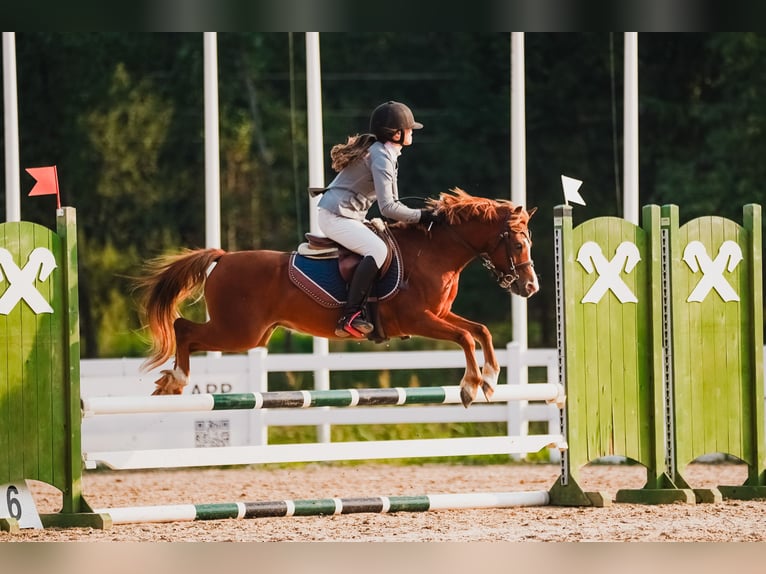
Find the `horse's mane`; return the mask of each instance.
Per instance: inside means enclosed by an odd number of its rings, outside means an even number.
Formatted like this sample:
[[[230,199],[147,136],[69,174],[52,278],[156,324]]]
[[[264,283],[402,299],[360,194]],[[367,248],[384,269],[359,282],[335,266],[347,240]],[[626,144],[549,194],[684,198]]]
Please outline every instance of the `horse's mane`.
[[[455,187],[447,192],[441,193],[438,199],[428,198],[426,202],[427,207],[444,215],[447,223],[454,224],[477,218],[488,221],[493,221],[510,216],[512,229],[516,223],[526,223],[522,216],[523,210],[515,212],[515,206],[511,201],[502,199],[493,199],[472,196],[460,188]]]

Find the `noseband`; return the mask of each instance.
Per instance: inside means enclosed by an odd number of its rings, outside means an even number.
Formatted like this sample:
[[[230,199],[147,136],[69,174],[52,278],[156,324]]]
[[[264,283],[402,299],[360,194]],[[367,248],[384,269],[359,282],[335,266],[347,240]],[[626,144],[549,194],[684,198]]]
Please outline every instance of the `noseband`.
[[[474,253],[474,256],[480,258],[484,267],[492,274],[502,289],[509,291],[511,287],[519,278],[518,270],[527,266],[534,266],[532,259],[516,264],[513,260],[511,245],[511,237],[509,232],[505,231],[499,235],[497,241],[489,251],[480,252],[469,244],[455,231],[447,225],[447,229],[467,248]],[[504,273],[498,269],[490,259],[489,254],[494,252],[499,246],[501,242],[504,243],[507,258],[509,265],[509,273]],[[523,234],[529,240],[528,232]],[[506,221],[508,226],[511,221]]]

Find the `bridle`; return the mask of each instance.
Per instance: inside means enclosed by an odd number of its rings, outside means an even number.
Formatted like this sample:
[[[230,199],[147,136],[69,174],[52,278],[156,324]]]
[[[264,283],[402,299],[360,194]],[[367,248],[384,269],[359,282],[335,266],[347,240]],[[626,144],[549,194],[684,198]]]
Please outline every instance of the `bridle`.
[[[495,279],[500,287],[508,292],[511,287],[519,278],[518,270],[527,266],[534,266],[532,258],[517,264],[513,260],[511,242],[511,235],[509,231],[505,231],[499,235],[493,247],[487,251],[479,251],[472,246],[466,241],[449,225],[444,225],[460,243],[474,253],[474,257],[480,258],[483,265]],[[495,252],[501,244],[499,243],[504,243],[507,258],[509,265],[509,273],[504,273],[498,269],[490,259],[489,254]],[[531,239],[529,230],[522,232],[531,245]],[[506,220],[506,228],[510,226],[510,220]]]
[[[517,270],[527,266],[534,267],[532,258],[517,264],[514,263],[512,254],[510,233],[506,231],[499,236],[497,243],[492,250],[488,252],[483,252],[478,254],[484,267],[493,275],[501,288],[507,291],[510,290],[512,284],[516,282],[519,278],[519,274]],[[489,257],[489,253],[493,253],[498,247],[501,241],[504,243],[507,258],[509,265],[509,273],[504,273],[497,269]],[[528,231],[523,233],[527,239],[531,242]]]

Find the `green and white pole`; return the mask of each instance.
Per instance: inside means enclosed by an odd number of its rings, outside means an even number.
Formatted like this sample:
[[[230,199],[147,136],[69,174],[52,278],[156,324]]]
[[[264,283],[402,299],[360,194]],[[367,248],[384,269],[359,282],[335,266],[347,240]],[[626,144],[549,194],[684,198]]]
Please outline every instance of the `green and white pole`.
[[[460,404],[460,388],[456,386],[440,386],[436,387],[401,387],[378,389],[343,389],[320,391],[282,391],[247,393],[152,396],[92,397],[82,400],[83,416],[148,413],[155,412],[183,412],[288,408],[342,407],[423,404]],[[557,384],[537,383],[525,385],[498,385],[491,399],[487,400],[480,391],[476,403],[487,402],[505,402],[519,400],[532,400],[554,402],[561,407],[565,401],[563,387]]]
[[[312,499],[200,504],[185,504],[116,508],[101,508],[94,512],[111,516],[113,524],[172,522],[231,519],[249,519],[273,517],[316,516],[365,513],[423,512],[441,510],[478,508],[505,508],[527,506],[543,506],[549,504],[549,495],[545,490],[524,492],[499,492],[456,494],[434,494],[414,496],[392,496]]]

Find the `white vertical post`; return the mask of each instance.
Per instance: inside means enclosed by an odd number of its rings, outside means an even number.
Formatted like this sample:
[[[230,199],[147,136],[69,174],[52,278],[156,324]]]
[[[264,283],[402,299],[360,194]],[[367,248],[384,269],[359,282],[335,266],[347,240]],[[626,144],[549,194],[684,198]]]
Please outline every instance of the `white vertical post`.
[[[204,125],[205,135],[205,189],[206,247],[221,247],[220,210],[220,169],[219,136],[218,78],[217,59],[217,32],[203,32],[204,54]]]
[[[526,164],[525,123],[525,73],[524,50],[524,33],[511,33],[511,40],[511,146],[511,200],[518,205],[526,205]],[[526,299],[519,297],[512,297],[513,340],[526,348],[527,342],[527,314]]]
[[[639,159],[638,136],[638,33],[624,33],[624,185],[624,218],[637,225],[639,221]]]
[[[315,32],[306,32],[307,97],[308,151],[308,163],[309,187],[324,187],[323,127],[321,87],[321,69],[319,33]],[[318,233],[319,229],[317,221],[316,206],[320,198],[310,198],[310,229],[312,233]]]
[[[308,32],[304,35],[306,39],[307,111],[308,137],[308,155],[309,187],[324,187],[323,129],[322,114],[320,45],[318,32]],[[322,357],[326,357],[329,353],[329,342],[326,338],[314,337],[313,342],[313,353],[317,358],[317,364],[322,364]],[[325,368],[318,368],[314,373],[314,389],[319,390],[329,390],[330,386],[329,370]],[[310,209],[310,229],[312,233],[317,233],[319,229],[317,221],[316,206],[318,198],[309,199]],[[330,424],[317,425],[317,442],[330,442]]]
[[[528,400],[508,401],[506,406],[507,418],[507,436],[528,436],[529,420],[527,414]],[[507,344],[506,348],[508,371],[508,384],[519,384],[523,382],[519,380],[519,373],[526,375],[527,371],[526,364],[524,360],[524,353],[525,349],[517,341],[512,341]],[[521,460],[523,455],[515,454],[511,454],[511,458],[515,460]]]
[[[561,411],[556,407],[555,403],[548,405],[549,415],[547,426],[547,430],[548,434],[558,434],[561,430]],[[554,356],[552,361],[549,361],[546,367],[547,374],[546,382],[549,384],[560,384],[559,375],[559,370],[558,357]],[[549,461],[552,463],[560,463],[561,459],[561,452],[558,448],[552,447],[548,449],[549,455]]]
[[[6,221],[13,222],[20,221],[20,173],[18,119],[16,58],[15,39],[15,32],[2,32],[3,67],[4,121],[6,217]]]
[[[219,128],[218,80],[217,55],[217,32],[203,32],[204,100],[205,161],[205,243],[208,248],[221,248],[220,203],[220,173]],[[222,353],[215,351],[210,351],[206,354],[210,357],[220,357]]]
[[[266,366],[267,354],[267,349],[261,347],[250,350],[247,355],[248,367],[248,392],[259,393],[268,391],[268,372]],[[249,445],[264,445],[268,444],[268,428],[264,423],[263,409],[251,409],[250,422]]]
[[[511,199],[517,205],[526,205],[525,85],[524,33],[514,32],[511,36]],[[522,357],[526,352],[528,343],[527,332],[527,302],[523,297],[511,296],[512,324],[512,343],[508,349],[510,358],[507,372],[509,384],[528,384],[528,370]],[[515,405],[511,401],[508,405],[509,413],[508,433],[513,435],[512,428],[516,425],[516,430],[525,436],[527,426],[521,419],[522,405]]]

